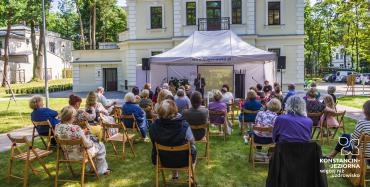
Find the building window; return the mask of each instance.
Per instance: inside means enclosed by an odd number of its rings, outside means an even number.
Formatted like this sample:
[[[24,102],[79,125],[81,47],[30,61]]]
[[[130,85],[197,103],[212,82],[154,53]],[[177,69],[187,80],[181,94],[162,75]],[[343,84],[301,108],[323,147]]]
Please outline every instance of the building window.
[[[280,25],[280,2],[268,2],[268,25]]]
[[[242,22],[242,1],[240,0],[232,0],[232,24],[241,24]]]
[[[162,7],[160,6],[156,7],[152,7],[150,8],[151,22],[151,29],[155,29],[162,28],[162,20],[163,22],[162,13]]]
[[[152,51],[151,54],[151,56],[154,56],[162,53],[162,51]]]
[[[336,53],[336,60],[340,59],[339,58],[339,53]]]
[[[186,5],[186,21],[187,25],[196,25],[196,2],[187,2]]]
[[[51,53],[55,53],[55,42],[49,42],[49,50]]]
[[[3,49],[3,44],[1,40],[0,43],[0,49]]]
[[[273,52],[278,56],[280,56],[280,48],[269,48],[268,51]]]

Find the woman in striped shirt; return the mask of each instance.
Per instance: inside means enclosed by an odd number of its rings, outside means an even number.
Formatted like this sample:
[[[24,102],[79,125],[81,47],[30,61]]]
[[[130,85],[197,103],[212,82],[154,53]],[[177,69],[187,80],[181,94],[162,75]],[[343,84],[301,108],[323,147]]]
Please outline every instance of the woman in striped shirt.
[[[339,140],[335,148],[326,158],[334,158],[337,154],[341,152],[346,151],[352,152],[353,151],[358,151],[357,144],[358,146],[358,144],[356,140],[360,141],[359,140],[362,134],[366,134],[370,135],[370,100],[366,101],[363,106],[363,111],[365,115],[365,119],[363,120],[359,120],[357,123],[353,133],[351,134],[343,134]],[[370,157],[370,143],[368,143],[365,151],[366,157]],[[354,144],[356,144],[356,150],[354,148],[353,150]]]

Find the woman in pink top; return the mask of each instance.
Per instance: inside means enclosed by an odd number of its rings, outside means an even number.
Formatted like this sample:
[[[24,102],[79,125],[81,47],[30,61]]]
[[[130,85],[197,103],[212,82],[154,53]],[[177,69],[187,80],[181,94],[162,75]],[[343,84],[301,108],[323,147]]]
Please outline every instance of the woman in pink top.
[[[320,121],[320,123],[323,123],[326,117],[326,125],[328,125],[330,127],[338,127],[339,125],[339,124],[336,118],[330,115],[332,113],[336,113],[336,110],[333,98],[329,95],[326,95],[323,99],[324,105],[325,103],[325,108],[324,110],[325,114],[321,116]]]

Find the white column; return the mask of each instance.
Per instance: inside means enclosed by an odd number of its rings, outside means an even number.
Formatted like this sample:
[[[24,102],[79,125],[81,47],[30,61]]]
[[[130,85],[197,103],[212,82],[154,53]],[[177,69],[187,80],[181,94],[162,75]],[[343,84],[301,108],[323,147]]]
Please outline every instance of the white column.
[[[128,86],[130,86],[131,87],[136,85],[136,73],[137,57],[136,50],[132,49],[129,49],[128,52],[127,57],[126,70],[125,68],[126,75],[126,79],[128,82]]]
[[[103,86],[103,73],[102,68],[100,64],[96,64],[98,65],[95,65],[95,82],[97,86]]]
[[[304,2],[304,0],[297,0],[296,3],[296,28],[297,26],[296,30],[296,34],[304,34],[304,5],[305,7]]]
[[[128,25],[129,39],[136,39],[136,21],[137,23],[136,16],[136,1],[134,0],[128,0],[127,2],[128,10],[128,14],[127,21]]]
[[[80,90],[79,86],[80,76],[80,69],[78,64],[73,64],[72,68],[73,74],[73,92],[79,92]]]
[[[246,16],[247,16],[246,20],[247,28],[247,34],[256,34],[255,31],[255,19],[256,21],[255,12],[255,0],[247,0],[246,11],[247,11]]]
[[[183,20],[182,17],[182,12],[184,12],[186,11],[182,11],[182,7],[181,0],[174,0],[174,18],[173,22],[174,26],[174,36],[180,36],[182,35],[181,30],[182,25],[181,21]],[[183,25],[187,24],[185,23],[185,21]]]
[[[304,45],[298,45],[296,49],[296,73],[297,83],[304,83]]]

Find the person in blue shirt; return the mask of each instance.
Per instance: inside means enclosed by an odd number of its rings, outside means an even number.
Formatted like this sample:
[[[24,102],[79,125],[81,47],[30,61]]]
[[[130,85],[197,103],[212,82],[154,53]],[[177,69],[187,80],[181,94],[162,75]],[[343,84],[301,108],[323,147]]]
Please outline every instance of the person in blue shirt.
[[[146,115],[144,111],[139,105],[135,103],[135,95],[131,92],[130,92],[125,95],[124,100],[125,102],[122,107],[122,114],[125,115],[129,115],[133,114],[136,120],[137,124],[142,136],[143,140],[147,139],[146,138],[146,130],[147,124]],[[133,122],[134,121],[130,120],[124,119],[123,121],[127,128],[132,128]]]
[[[60,119],[57,119],[58,113],[58,112],[48,108],[44,108],[44,105],[42,97],[38,96],[33,96],[29,102],[29,107],[33,110],[31,114],[31,120],[36,122],[45,121],[49,120],[49,121],[54,129],[55,129],[56,125],[60,123]],[[40,126],[36,128],[39,135],[48,136],[49,131],[49,127],[45,126]],[[51,142],[52,145],[56,145],[56,143],[55,139],[52,139]]]
[[[247,93],[247,98],[243,105],[243,109],[245,110],[256,111],[261,110],[262,106],[261,102],[257,100],[256,101],[257,95],[257,94],[255,91],[251,90]],[[256,117],[257,113],[255,114],[244,114],[244,121],[247,122],[254,122]],[[239,121],[242,121],[243,117],[243,116],[242,112],[239,117]]]
[[[285,108],[285,103],[287,102],[288,98],[296,94],[295,89],[295,85],[293,84],[289,84],[288,87],[288,92],[287,94],[283,100],[283,102],[282,107]]]

